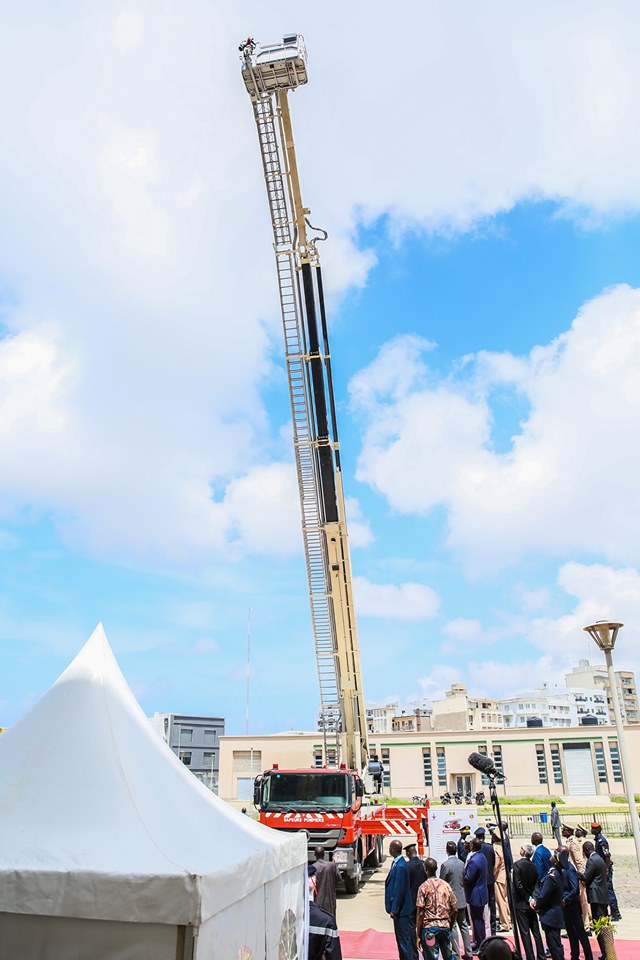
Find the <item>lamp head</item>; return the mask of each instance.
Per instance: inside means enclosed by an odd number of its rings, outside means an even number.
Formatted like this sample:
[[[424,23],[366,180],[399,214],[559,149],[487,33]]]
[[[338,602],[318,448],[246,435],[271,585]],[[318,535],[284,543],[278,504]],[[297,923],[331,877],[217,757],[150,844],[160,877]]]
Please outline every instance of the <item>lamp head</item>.
[[[592,638],[602,652],[611,652],[614,647],[619,629],[624,626],[622,623],[603,621],[599,621],[583,628]]]

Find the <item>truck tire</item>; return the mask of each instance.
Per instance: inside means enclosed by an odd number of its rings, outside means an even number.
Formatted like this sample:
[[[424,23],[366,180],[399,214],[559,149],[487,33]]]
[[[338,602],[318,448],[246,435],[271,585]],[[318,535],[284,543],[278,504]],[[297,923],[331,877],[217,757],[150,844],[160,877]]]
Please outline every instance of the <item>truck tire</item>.
[[[379,837],[375,837],[373,847],[365,861],[365,865],[369,868],[376,869],[380,864],[380,854],[378,841]]]
[[[356,876],[345,876],[344,881],[345,886],[345,890],[347,894],[357,894],[359,887],[359,878],[356,874]]]

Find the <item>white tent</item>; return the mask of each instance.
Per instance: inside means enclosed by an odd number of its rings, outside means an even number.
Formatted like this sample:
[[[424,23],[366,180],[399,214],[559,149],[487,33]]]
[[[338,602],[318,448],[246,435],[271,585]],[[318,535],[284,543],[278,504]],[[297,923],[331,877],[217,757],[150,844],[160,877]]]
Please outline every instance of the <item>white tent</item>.
[[[122,676],[100,624],[81,652],[32,710],[0,738],[0,957],[10,960],[187,960],[292,960],[305,957],[304,924],[307,849],[305,835],[284,836],[237,812],[206,789],[177,758],[153,730]]]

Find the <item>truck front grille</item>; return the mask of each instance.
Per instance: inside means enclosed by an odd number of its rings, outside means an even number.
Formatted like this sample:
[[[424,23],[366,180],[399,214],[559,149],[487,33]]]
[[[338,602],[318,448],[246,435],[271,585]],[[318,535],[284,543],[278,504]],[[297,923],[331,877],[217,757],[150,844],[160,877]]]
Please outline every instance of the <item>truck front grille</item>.
[[[315,861],[315,856],[314,851],[316,846],[322,845],[328,853],[333,851],[345,834],[345,831],[339,828],[318,827],[318,828],[308,827],[304,829],[308,836],[308,852],[311,858]],[[291,833],[291,829],[276,828],[284,832]]]

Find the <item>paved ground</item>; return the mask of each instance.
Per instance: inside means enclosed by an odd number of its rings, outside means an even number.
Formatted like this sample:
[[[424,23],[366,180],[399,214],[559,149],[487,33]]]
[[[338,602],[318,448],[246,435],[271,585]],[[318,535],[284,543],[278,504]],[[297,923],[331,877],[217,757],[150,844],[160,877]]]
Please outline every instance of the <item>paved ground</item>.
[[[384,883],[391,861],[388,856],[382,867],[376,871],[366,871],[364,880],[357,895],[350,896],[340,891],[338,896],[337,917],[339,928],[352,931],[371,929],[383,932],[393,932],[393,925],[384,910]],[[620,939],[640,941],[640,878],[636,861],[632,839],[613,839],[611,843],[614,865],[615,888],[619,899],[623,920],[617,924],[616,934]]]

